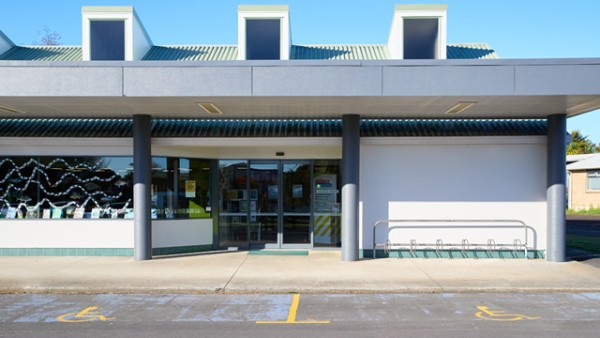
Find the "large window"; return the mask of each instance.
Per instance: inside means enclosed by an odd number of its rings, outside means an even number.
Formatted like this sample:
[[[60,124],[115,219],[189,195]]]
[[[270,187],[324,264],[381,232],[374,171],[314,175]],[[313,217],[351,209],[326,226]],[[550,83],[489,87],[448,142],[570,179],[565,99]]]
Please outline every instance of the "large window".
[[[133,169],[131,157],[85,157],[6,157],[0,159],[0,218],[15,219],[59,219],[106,218],[110,219],[133,218]]]
[[[280,19],[250,19],[246,21],[246,60],[280,60],[280,46],[281,44]]]
[[[209,172],[210,164],[209,160],[201,159],[162,157],[153,157],[152,164],[152,219],[166,219],[211,218],[210,184]]]
[[[596,170],[594,171],[588,171],[587,174],[587,190],[592,191],[600,191],[600,170]]]
[[[113,21],[101,21],[95,20],[90,22],[90,48],[91,52],[90,57],[91,60],[125,60],[125,23],[123,20]]]

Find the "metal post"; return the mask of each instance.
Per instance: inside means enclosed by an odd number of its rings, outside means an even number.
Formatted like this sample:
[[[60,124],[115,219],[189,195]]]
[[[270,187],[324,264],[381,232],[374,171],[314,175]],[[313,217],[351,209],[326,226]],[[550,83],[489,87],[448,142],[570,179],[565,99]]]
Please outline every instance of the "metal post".
[[[342,261],[357,261],[359,258],[359,221],[358,213],[359,199],[359,177],[360,155],[360,115],[343,115],[342,143],[342,234]]]
[[[566,261],[566,228],[565,201],[566,165],[566,115],[552,115],[548,117],[547,148],[547,215],[548,219],[547,240],[547,260],[555,262],[562,262]]]
[[[152,258],[152,239],[151,235],[152,231],[151,214],[151,121],[150,115],[133,115],[134,162],[134,254],[135,260],[148,260]]]

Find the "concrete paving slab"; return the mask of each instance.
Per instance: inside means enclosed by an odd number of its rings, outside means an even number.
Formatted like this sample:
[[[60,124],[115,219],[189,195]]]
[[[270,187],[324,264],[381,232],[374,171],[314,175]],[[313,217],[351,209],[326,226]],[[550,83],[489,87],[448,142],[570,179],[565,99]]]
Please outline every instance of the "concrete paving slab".
[[[488,292],[492,291],[517,292],[521,291],[534,292],[551,291],[600,292],[600,268],[579,262],[554,263],[543,260],[496,259],[399,259],[395,258],[377,259],[366,259],[356,262],[342,262],[340,251],[324,251],[312,250],[308,256],[272,256],[250,255],[246,252],[218,252],[205,254],[154,259],[149,261],[135,261],[130,257],[0,257],[0,293],[244,293],[335,293],[354,292],[377,293],[436,292]]]

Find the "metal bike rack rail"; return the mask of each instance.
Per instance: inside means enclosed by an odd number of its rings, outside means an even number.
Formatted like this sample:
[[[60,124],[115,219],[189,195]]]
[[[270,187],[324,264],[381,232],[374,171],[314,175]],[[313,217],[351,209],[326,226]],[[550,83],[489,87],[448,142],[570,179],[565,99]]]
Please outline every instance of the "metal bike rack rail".
[[[526,258],[528,258],[528,235],[527,233],[528,227],[526,223],[520,220],[512,219],[507,220],[471,219],[403,219],[401,220],[379,220],[374,223],[372,241],[373,247],[373,259],[376,259],[376,250],[377,246],[376,239],[376,231],[378,226],[382,224],[388,224],[388,236],[390,231],[394,229],[419,228],[414,226],[398,225],[389,226],[390,223],[451,223],[458,224],[481,223],[497,223],[497,225],[492,225],[472,226],[472,228],[520,228],[522,225],[524,232],[524,243],[517,239],[514,240],[512,246],[515,252],[518,246],[523,250]],[[496,250],[496,247],[508,247],[511,245],[505,244],[496,244],[493,239],[489,239],[486,244],[475,243],[470,245],[467,239],[463,239],[461,244],[444,244],[441,239],[437,239],[435,243],[416,243],[415,239],[407,243],[391,243],[387,238],[384,244],[384,250],[388,251],[388,247],[395,246],[400,246],[409,247],[411,252],[414,252],[418,246],[426,246],[431,247],[435,246],[437,252],[444,248],[460,247],[463,252],[471,246],[478,247],[487,246],[488,251]],[[438,225],[434,228],[458,228],[457,225]]]

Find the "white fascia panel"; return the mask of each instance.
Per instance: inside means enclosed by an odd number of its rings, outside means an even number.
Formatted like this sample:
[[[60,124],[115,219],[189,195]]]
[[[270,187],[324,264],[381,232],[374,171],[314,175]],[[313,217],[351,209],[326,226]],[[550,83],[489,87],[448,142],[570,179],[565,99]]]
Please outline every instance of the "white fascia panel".
[[[436,56],[437,59],[446,59],[447,57],[446,49],[447,43],[447,9],[441,9],[425,8],[421,10],[415,9],[409,9],[405,10],[399,9],[395,10],[389,36],[388,41],[388,48],[392,59],[404,59],[404,53],[403,49],[404,43],[404,19],[413,19],[417,18],[422,19],[429,19],[438,18],[438,38]]]
[[[145,55],[146,55],[153,45],[153,44],[149,36],[137,14],[134,9],[133,13],[132,28],[132,38],[133,36],[132,46],[133,60],[135,61],[142,60]]]
[[[137,15],[133,7],[82,7],[82,53],[83,61],[90,61],[91,56],[90,43],[90,21],[96,21],[107,20],[116,21],[121,20],[125,22],[125,61],[137,61],[142,59],[152,46],[152,42]]]
[[[268,10],[260,11],[258,8],[262,6],[256,6],[257,10],[250,10],[238,9],[238,60],[246,60],[246,20],[251,19],[280,19],[280,60],[289,60],[291,47],[291,30],[289,12],[286,5],[284,9],[276,8],[276,10]],[[246,8],[255,6],[242,6]],[[279,8],[283,6],[275,6]]]

